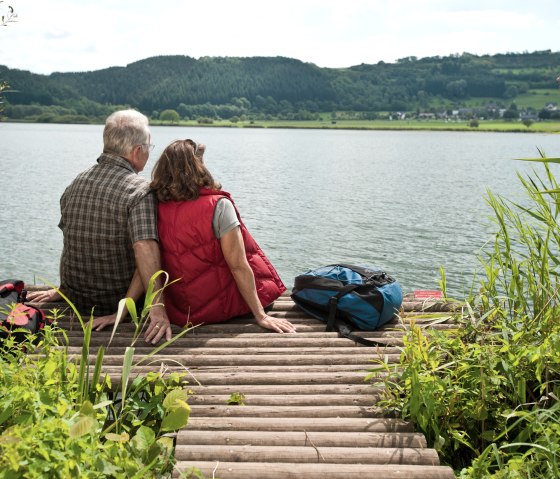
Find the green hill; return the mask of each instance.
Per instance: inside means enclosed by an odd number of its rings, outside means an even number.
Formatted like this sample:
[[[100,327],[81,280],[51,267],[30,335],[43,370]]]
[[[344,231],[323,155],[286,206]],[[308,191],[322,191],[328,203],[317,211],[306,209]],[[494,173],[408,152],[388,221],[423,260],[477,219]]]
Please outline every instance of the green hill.
[[[538,113],[546,104],[560,101],[556,83],[560,53],[548,50],[531,53],[513,53],[479,56],[468,54],[423,58],[407,57],[392,63],[364,64],[342,69],[321,68],[316,65],[282,57],[204,57],[197,60],[187,56],[164,56],[148,58],[123,67],[113,67],[97,71],[41,75],[0,66],[0,80],[7,81],[13,91],[6,94],[5,116],[12,119],[25,119],[44,121],[58,117],[83,121],[102,118],[111,111],[124,105],[134,107],[153,117],[158,117],[161,111],[168,109],[177,111],[180,118],[257,118],[312,119],[325,112],[351,112],[354,117],[366,119],[388,112],[434,112],[467,108],[485,108],[490,103],[495,111],[509,109],[513,102],[518,110],[524,109]]]

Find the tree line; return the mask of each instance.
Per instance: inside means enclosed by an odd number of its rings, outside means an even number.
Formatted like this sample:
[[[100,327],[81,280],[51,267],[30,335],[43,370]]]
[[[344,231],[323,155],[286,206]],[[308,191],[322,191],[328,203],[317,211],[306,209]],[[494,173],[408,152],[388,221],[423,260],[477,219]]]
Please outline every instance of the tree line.
[[[70,121],[88,121],[102,118],[115,109],[127,106],[136,108],[153,118],[172,111],[181,119],[211,118],[235,119],[264,118],[312,119],[322,112],[350,111],[358,113],[360,118],[375,118],[378,112],[430,110],[437,105],[457,107],[470,98],[488,98],[509,106],[515,97],[530,90],[556,88],[557,67],[560,63],[560,53],[547,50],[530,53],[512,53],[479,56],[466,53],[442,57],[438,56],[425,58],[407,57],[392,63],[363,64],[346,68],[321,68],[313,64],[282,57],[204,57],[197,59],[186,56],[162,56],[149,58],[128,65],[87,72],[40,74],[0,66],[0,80],[9,82],[12,91],[6,94],[5,116],[12,119],[32,118],[39,122],[62,117]]]

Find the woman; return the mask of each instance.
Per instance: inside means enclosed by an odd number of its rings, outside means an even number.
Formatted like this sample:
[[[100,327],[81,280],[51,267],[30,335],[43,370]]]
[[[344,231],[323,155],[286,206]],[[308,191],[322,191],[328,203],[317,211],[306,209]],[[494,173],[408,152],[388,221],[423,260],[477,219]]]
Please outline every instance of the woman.
[[[229,194],[221,190],[221,185],[214,180],[203,161],[204,146],[190,140],[179,140],[170,144],[161,155],[152,172],[152,187],[159,202],[158,213],[158,229],[162,259],[162,268],[169,273],[171,280],[178,280],[166,288],[164,295],[165,306],[171,322],[178,325],[222,322],[230,318],[251,312],[259,326],[278,332],[295,332],[295,327],[285,319],[269,317],[262,307],[270,304],[286,290],[276,271],[245,227]]]

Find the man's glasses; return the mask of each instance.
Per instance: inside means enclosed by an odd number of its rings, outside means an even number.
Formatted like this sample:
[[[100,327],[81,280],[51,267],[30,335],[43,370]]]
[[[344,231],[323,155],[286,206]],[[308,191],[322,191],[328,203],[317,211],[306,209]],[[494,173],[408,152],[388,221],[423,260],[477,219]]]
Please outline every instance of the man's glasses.
[[[151,152],[154,150],[155,146],[154,144],[142,144],[141,146],[145,148],[147,148],[148,151]]]

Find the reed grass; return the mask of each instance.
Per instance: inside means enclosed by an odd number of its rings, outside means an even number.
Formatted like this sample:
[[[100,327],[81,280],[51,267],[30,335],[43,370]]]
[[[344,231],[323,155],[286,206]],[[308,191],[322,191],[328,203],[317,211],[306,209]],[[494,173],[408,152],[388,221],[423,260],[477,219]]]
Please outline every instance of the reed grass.
[[[429,331],[413,325],[402,350],[399,370],[382,362],[368,375],[371,380],[380,369],[389,372],[385,383],[388,393],[382,404],[402,412],[403,418],[413,421],[426,436],[429,445],[438,450],[444,462],[452,466],[460,478],[560,478],[560,281],[560,227],[558,221],[560,210],[560,189],[551,169],[560,160],[547,158],[541,153],[541,158],[523,160],[539,162],[527,176],[517,175],[526,195],[522,202],[514,202],[488,191],[487,200],[496,232],[480,253],[481,272],[462,312],[456,319],[458,328],[450,332]],[[446,275],[441,275],[443,288]]]

